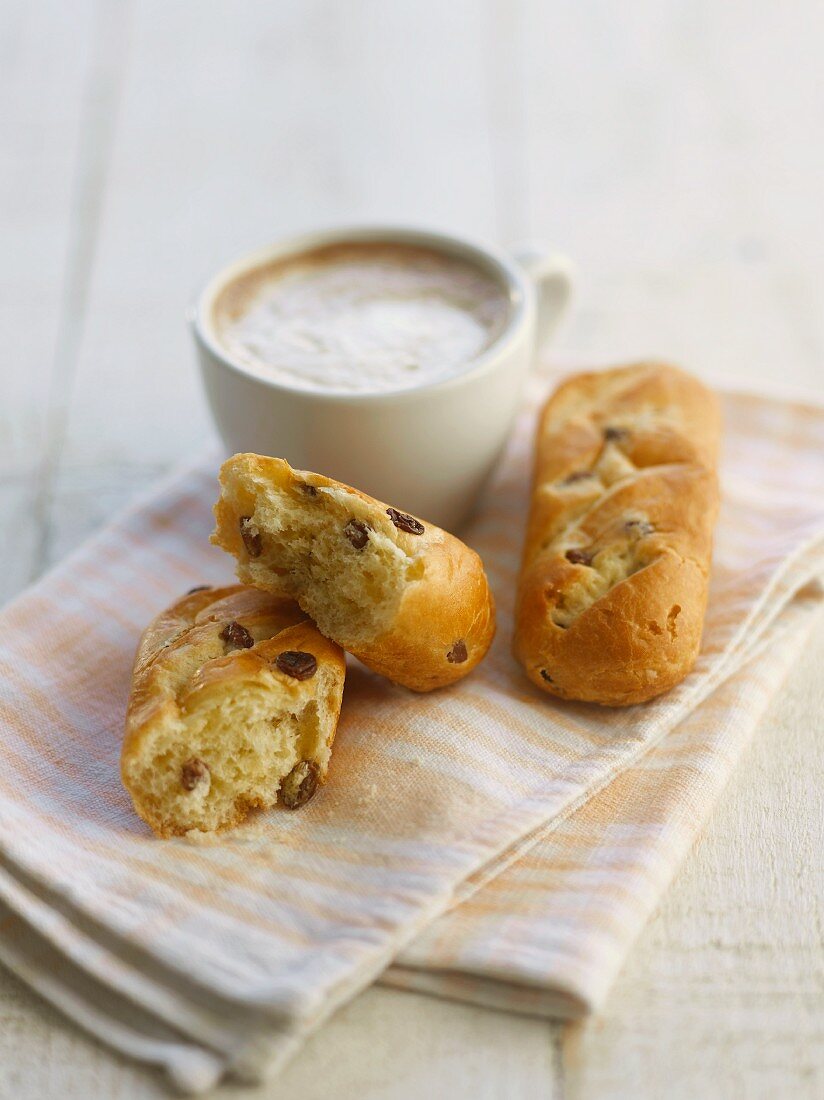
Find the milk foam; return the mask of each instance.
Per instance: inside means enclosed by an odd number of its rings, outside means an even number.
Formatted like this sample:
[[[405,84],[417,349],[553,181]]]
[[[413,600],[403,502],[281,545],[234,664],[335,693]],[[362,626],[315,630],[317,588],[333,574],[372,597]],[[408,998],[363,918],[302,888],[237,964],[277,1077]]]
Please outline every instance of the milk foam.
[[[245,274],[224,290],[215,306],[215,319],[220,340],[232,358],[262,368],[274,378],[303,388],[352,392],[398,391],[445,379],[461,371],[494,342],[504,326],[509,307],[507,294],[500,283],[472,264],[436,251],[412,246],[377,244],[334,245]]]

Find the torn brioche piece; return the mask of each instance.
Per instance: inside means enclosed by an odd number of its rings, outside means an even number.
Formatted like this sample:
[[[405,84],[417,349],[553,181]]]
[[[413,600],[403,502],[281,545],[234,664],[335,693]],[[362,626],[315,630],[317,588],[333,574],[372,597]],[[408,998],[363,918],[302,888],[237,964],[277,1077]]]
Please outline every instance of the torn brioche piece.
[[[294,470],[282,459],[239,453],[225,462],[220,473],[221,496],[215,508],[217,527],[211,540],[237,558],[239,579],[273,593],[294,598],[324,633],[375,671],[412,690],[427,691],[450,684],[468,674],[486,654],[495,631],[494,603],[480,557],[454,536],[331,479],[312,473]]]
[[[143,633],[136,656],[121,759],[122,780],[140,817],[161,837],[181,835],[190,831],[215,832],[239,823],[253,807],[272,807],[278,800],[290,809],[305,804],[325,779],[340,709],[345,675],[345,658],[340,648],[320,634],[295,602],[240,585],[224,588],[194,590],[158,616]]]
[[[690,671],[698,654],[707,599],[713,530],[719,498],[715,468],[720,432],[720,416],[715,396],[697,380],[670,365],[643,363],[568,378],[548,401],[539,422],[531,506],[518,590],[514,651],[533,683],[552,695],[610,705],[626,705],[645,701],[673,687]]]

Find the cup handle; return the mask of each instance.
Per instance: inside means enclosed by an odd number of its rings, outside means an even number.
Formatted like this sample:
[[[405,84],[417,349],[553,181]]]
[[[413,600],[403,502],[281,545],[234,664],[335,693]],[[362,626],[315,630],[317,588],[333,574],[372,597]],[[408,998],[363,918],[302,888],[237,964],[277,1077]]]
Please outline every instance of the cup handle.
[[[538,353],[556,329],[567,309],[572,293],[574,267],[571,261],[561,253],[547,253],[535,247],[527,247],[514,251],[515,259],[533,281],[537,292],[536,349]]]

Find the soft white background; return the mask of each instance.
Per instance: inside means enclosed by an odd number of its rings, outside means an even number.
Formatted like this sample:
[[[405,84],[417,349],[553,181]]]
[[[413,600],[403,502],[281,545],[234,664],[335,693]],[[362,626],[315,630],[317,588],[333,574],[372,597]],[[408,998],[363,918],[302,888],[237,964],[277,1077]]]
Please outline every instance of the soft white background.
[[[141,0],[0,0],[0,599],[9,598],[159,474],[206,442],[210,431],[182,316],[194,290],[218,263],[283,233],[340,220],[413,220],[503,243],[542,242],[570,253],[581,270],[575,309],[559,336],[556,355],[587,362],[658,354],[742,384],[776,383],[824,396],[824,7],[815,0],[612,0]],[[280,1081],[250,1096],[420,1097],[814,1097],[822,1087],[820,929],[798,915],[821,876],[822,697],[815,676],[824,659],[822,630],[772,711],[709,830],[640,942],[601,1020],[573,1029],[386,991],[371,991],[339,1014]],[[159,1082],[91,1043],[0,972],[0,1097],[155,1097]]]

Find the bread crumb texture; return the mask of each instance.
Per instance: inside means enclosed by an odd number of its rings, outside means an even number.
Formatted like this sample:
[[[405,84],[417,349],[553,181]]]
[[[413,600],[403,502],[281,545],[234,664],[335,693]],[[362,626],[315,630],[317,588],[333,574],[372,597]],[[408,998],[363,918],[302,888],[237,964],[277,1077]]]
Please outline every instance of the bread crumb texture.
[[[341,650],[321,635],[295,602],[241,586],[190,593],[158,617],[143,634],[136,658],[121,763],[122,778],[139,815],[161,836],[216,832],[238,823],[255,807],[272,807],[296,772],[305,803],[326,775],[341,703],[346,664]]]
[[[217,527],[212,541],[236,557],[239,580],[296,601],[323,633],[363,661],[368,667],[413,690],[426,691],[452,683],[469,673],[486,654],[495,629],[494,603],[479,556],[449,533],[319,474],[293,470],[283,459],[254,455],[234,455],[220,469],[221,496],[215,508]]]

